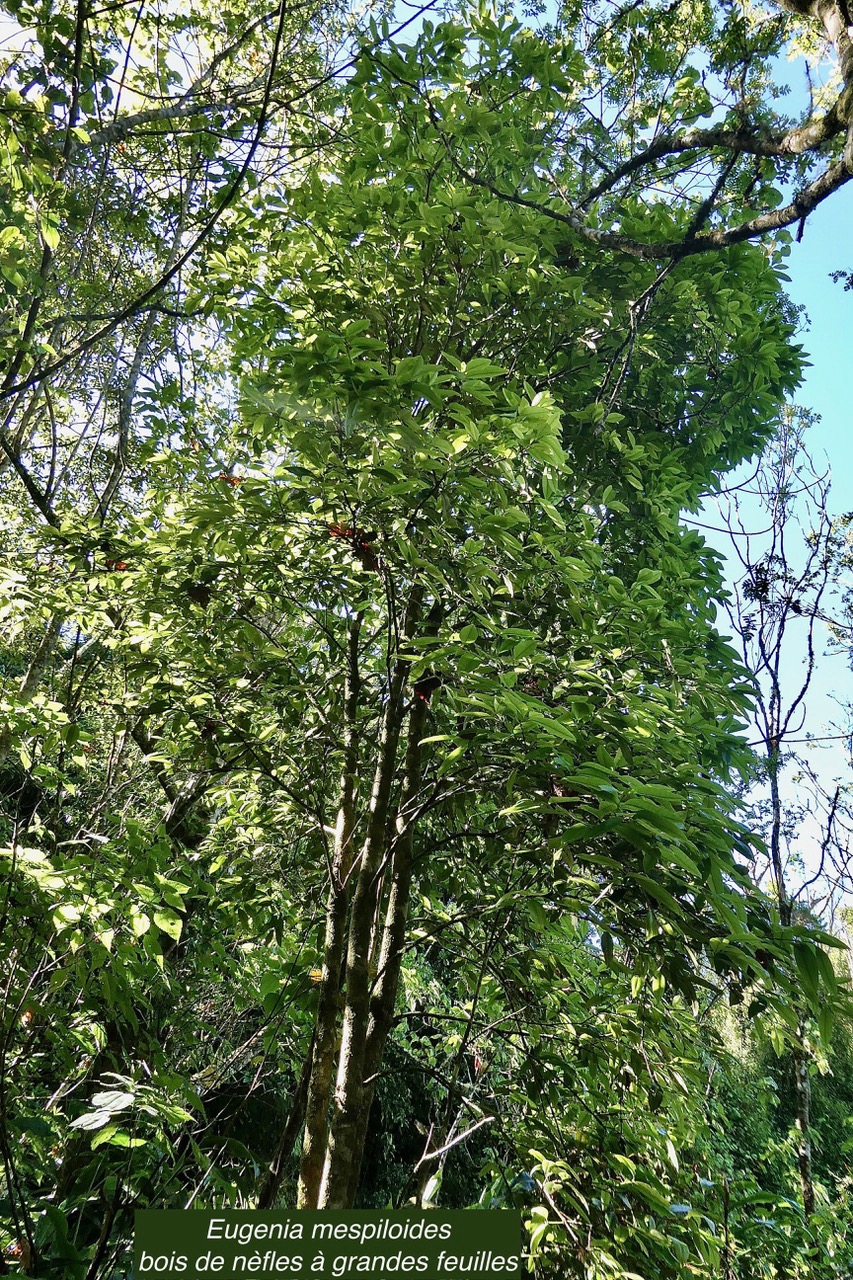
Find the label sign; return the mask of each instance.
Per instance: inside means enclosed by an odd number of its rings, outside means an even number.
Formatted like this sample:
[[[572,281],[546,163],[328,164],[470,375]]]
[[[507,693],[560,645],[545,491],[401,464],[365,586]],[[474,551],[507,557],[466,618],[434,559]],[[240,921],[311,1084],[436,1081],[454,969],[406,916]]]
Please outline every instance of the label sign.
[[[181,1276],[185,1280],[243,1280],[247,1277],[291,1276],[340,1278],[363,1276],[419,1277],[423,1280],[443,1280],[447,1277],[508,1277],[521,1275],[521,1214],[510,1210],[417,1211],[386,1212],[360,1211],[269,1211],[151,1210],[137,1212],[134,1255],[136,1280],[152,1280],[159,1276]]]

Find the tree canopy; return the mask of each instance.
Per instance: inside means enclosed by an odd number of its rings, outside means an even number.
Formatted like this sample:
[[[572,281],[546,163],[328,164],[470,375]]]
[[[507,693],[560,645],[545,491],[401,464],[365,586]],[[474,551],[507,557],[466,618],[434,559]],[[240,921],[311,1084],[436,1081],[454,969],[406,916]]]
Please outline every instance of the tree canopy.
[[[799,1204],[794,1141],[765,1108],[744,1153],[726,1126],[756,1083],[765,1040],[800,1064],[805,1029],[849,1080],[849,1023],[831,936],[754,883],[756,839],[736,801],[754,758],[744,740],[752,674],[715,624],[724,588],[719,558],[681,518],[771,438],[804,368],[795,309],[783,293],[789,231],[846,179],[850,41],[836,11],[696,5],[565,6],[549,24],[477,5],[408,20],[335,6],[77,6],[12,6],[2,146],[3,523],[0,772],[5,879],[0,909],[6,978],[0,1063],[0,1148],[7,1255],[29,1275],[123,1276],[133,1209],[149,1206],[521,1205],[536,1273],[598,1277],[843,1275],[849,1168],[837,1150],[812,1203]],[[806,121],[785,119],[773,92],[772,58],[792,40],[820,35],[818,17],[838,56],[837,79]]]

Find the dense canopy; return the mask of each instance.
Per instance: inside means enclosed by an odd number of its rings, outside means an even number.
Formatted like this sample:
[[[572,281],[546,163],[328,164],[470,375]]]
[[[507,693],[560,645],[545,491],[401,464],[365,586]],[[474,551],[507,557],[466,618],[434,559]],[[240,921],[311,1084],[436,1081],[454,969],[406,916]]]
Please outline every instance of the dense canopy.
[[[571,4],[546,17],[474,5],[400,18],[363,5],[169,5],[9,4],[0,154],[0,359],[2,367],[0,630],[0,947],[5,955],[0,1083],[0,1270],[83,1280],[127,1275],[133,1209],[148,1207],[520,1206],[535,1274],[598,1277],[841,1277],[849,1267],[850,1162],[836,1131],[853,1095],[849,1024],[833,939],[809,915],[755,884],[760,845],[737,802],[757,763],[745,740],[752,675],[716,623],[724,589],[720,559],[683,518],[773,438],[803,372],[797,313],[783,291],[791,237],[814,206],[848,180],[851,44],[840,5]],[[790,44],[830,39],[834,78],[796,122],[773,90],[773,57]],[[835,1083],[809,1164],[805,1082],[832,1061]]]

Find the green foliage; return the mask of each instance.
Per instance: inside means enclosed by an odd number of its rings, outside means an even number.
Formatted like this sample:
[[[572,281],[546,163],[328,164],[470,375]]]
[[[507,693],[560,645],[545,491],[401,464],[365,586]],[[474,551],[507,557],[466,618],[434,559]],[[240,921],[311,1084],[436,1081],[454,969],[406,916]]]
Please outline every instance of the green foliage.
[[[22,1105],[0,1134],[6,1172],[4,1244],[27,1243],[45,1276],[108,1276],[121,1267],[134,1206],[254,1204],[281,1163],[272,1199],[291,1201],[297,1176],[291,1146],[280,1153],[326,988],[324,942],[350,749],[358,840],[374,811],[389,709],[399,695],[403,727],[424,716],[416,805],[404,809],[404,749],[394,746],[375,919],[390,911],[405,833],[413,832],[399,991],[366,1143],[360,1203],[519,1204],[527,1212],[534,1272],[595,1277],[832,1276],[846,1247],[824,1204],[810,1223],[794,1201],[789,1117],[745,1104],[771,1070],[739,1074],[708,1026],[708,1007],[727,989],[787,1052],[805,1007],[817,1018],[838,1005],[838,1097],[827,1096],[822,1176],[847,1211],[846,1150],[834,1131],[848,1101],[847,1030],[827,936],[808,923],[786,923],[750,879],[755,840],[738,819],[732,785],[751,760],[743,738],[750,676],[713,625],[722,582],[718,558],[679,517],[766,440],[803,367],[775,253],[745,243],[667,261],[596,245],[558,213],[588,189],[589,146],[618,166],[621,134],[588,124],[588,83],[607,67],[611,111],[629,94],[631,127],[649,128],[662,82],[676,79],[660,110],[686,124],[708,115],[708,89],[683,61],[688,43],[715,39],[720,75],[732,56],[733,18],[719,35],[706,8],[675,6],[638,67],[654,11],[585,45],[584,18],[547,38],[485,9],[427,23],[413,45],[392,42],[381,24],[361,36],[349,79],[320,76],[321,50],[305,48],[299,74],[318,73],[311,112],[289,114],[233,194],[259,106],[255,80],[220,109],[207,99],[184,137],[170,116],[122,125],[129,157],[101,181],[82,150],[104,106],[126,28],[100,25],[69,99],[13,101],[3,121],[10,206],[4,330],[22,377],[70,341],[65,308],[123,306],[205,226],[204,260],[167,294],[177,315],[133,312],[122,338],[33,402],[16,438],[29,461],[0,475],[10,540],[0,582],[2,705],[0,792],[3,846],[4,1068]],[[236,40],[250,64],[261,56],[254,11],[156,15],[143,6],[131,94],[185,98],[176,49],[223,39],[210,71],[224,93]],[[691,235],[697,201],[674,167],[658,190],[609,191],[593,217],[653,246]],[[39,11],[14,75],[48,95],[73,58],[70,14]],[[84,226],[102,206],[96,253],[74,274]],[[161,146],[192,177],[177,191],[153,162]],[[18,341],[35,298],[53,336]],[[98,380],[107,385],[103,431],[90,439]],[[132,198],[139,173],[159,192],[152,206]],[[57,260],[33,272],[33,245],[42,242]],[[38,158],[73,139],[51,172]]]

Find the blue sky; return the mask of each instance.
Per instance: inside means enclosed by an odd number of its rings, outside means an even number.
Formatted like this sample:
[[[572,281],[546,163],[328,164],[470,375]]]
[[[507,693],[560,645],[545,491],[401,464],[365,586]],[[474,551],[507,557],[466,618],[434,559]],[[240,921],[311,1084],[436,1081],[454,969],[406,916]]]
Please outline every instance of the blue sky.
[[[822,420],[811,431],[812,453],[826,453],[832,468],[834,510],[853,511],[853,432],[849,429],[853,397],[850,390],[850,374],[853,367],[853,293],[832,282],[829,274],[835,270],[853,270],[853,181],[821,205],[807,221],[801,244],[793,244],[787,273],[792,277],[788,292],[795,301],[806,306],[809,320],[801,338],[812,362],[797,401],[820,414]]]

